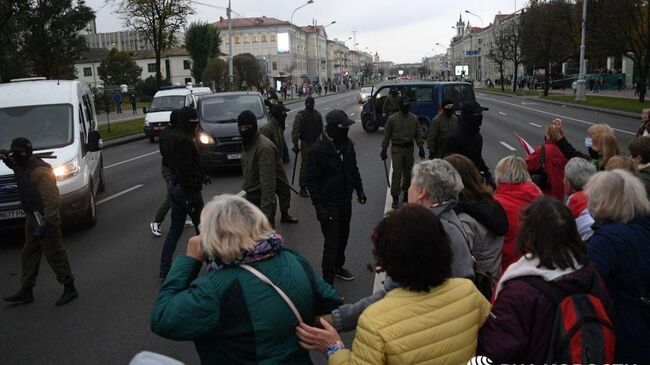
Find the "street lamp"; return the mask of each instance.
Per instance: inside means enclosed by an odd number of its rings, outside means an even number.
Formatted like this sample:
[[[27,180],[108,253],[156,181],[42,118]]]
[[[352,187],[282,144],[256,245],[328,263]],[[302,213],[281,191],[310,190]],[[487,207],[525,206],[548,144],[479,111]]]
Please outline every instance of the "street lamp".
[[[586,100],[586,83],[585,50],[586,25],[587,9],[587,0],[584,0],[583,4],[582,25],[581,43],[580,50],[580,61],[579,78],[576,85],[576,100]]]
[[[483,52],[480,52],[481,58],[481,83],[483,84],[485,83],[484,72],[484,58]],[[480,20],[482,29],[481,34],[485,28],[484,25],[483,19],[478,15],[468,10],[465,10],[465,13],[472,15],[476,17]],[[482,35],[479,35],[479,40],[481,44],[481,50],[485,47],[482,43]]]
[[[293,11],[290,18],[290,26],[293,26],[293,17],[296,12],[297,11],[302,8],[310,4],[314,4],[314,0],[309,0],[307,2],[293,10]],[[290,49],[290,68],[293,67],[293,51]],[[291,47],[291,41],[290,43],[290,47]],[[293,80],[290,81],[293,82]]]

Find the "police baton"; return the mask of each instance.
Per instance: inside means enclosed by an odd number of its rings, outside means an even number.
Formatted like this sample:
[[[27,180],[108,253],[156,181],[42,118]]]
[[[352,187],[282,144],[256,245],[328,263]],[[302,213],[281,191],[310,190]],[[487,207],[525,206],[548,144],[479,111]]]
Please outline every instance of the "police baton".
[[[384,167],[386,179],[388,187],[389,189],[391,186],[389,176],[386,160],[383,160]]]
[[[291,185],[294,185],[295,181],[296,169],[297,166],[298,152],[295,152],[295,156],[294,160],[293,171]]]
[[[289,187],[289,189],[295,193],[295,194],[300,195],[299,191],[298,191],[291,185],[286,181],[285,181],[279,177],[277,177],[277,181],[281,182],[282,183],[288,187]],[[295,169],[294,170],[295,172]]]

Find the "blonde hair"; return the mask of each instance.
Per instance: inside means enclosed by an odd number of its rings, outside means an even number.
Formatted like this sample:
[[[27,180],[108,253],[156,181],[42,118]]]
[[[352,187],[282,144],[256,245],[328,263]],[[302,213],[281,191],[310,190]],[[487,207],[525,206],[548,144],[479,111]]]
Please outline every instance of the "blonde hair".
[[[633,159],[629,157],[621,155],[617,155],[610,158],[605,168],[606,171],[611,171],[616,169],[620,169],[625,170],[631,173],[635,176],[639,177],[639,172],[637,162]]]
[[[605,220],[610,220],[616,223],[628,223],[637,216],[641,216],[650,214],[650,202],[648,200],[646,191],[642,181],[627,171],[618,169],[611,171],[606,171],[597,173],[590,178],[586,186],[585,190],[588,197],[590,209],[592,210],[594,219]]]
[[[497,164],[494,171],[494,176],[496,184],[505,183],[513,183],[515,184],[527,182],[531,182],[531,178],[524,160],[520,157],[512,155],[500,160]]]
[[[265,215],[254,205],[248,201],[238,196],[225,194],[217,196],[205,206],[202,212],[200,225],[201,247],[208,256],[217,257],[226,263],[241,257],[246,252],[253,251],[258,241],[268,239],[274,232]]]
[[[609,125],[602,123],[600,124],[595,124],[590,127],[587,131],[588,136],[593,139],[596,136],[600,134],[605,133],[614,134],[614,131]]]
[[[594,136],[592,140],[592,144],[595,150],[599,152],[602,157],[600,164],[601,169],[605,167],[611,158],[620,153],[619,151],[618,142],[614,134],[612,133],[599,133]]]

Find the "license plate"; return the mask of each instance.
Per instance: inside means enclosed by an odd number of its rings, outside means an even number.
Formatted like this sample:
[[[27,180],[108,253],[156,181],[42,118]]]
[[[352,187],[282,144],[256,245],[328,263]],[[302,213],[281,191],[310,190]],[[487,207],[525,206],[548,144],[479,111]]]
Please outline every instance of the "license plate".
[[[241,159],[241,154],[228,154],[227,157],[228,161],[229,160]]]
[[[17,218],[24,218],[25,216],[25,212],[21,209],[17,209],[19,210],[14,210],[4,211],[0,212],[0,220],[14,219]]]

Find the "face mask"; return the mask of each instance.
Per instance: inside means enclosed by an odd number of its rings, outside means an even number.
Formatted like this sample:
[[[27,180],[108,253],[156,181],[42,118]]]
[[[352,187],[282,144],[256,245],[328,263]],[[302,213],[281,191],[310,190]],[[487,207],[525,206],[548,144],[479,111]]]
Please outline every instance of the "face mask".
[[[411,109],[411,104],[404,104],[404,103],[399,105],[399,111],[405,114],[409,112]]]
[[[306,104],[306,109],[308,112],[312,112],[314,109],[315,105],[313,104]]]
[[[447,108],[443,109],[444,112],[447,117],[451,117],[453,114],[453,109],[448,109]]]
[[[326,128],[327,135],[335,141],[335,143],[341,142],[347,138],[349,128],[341,128],[336,125],[328,125]]]
[[[252,125],[251,127],[244,131],[239,130],[239,133],[242,138],[242,142],[245,146],[251,143],[256,135],[258,130],[257,125]]]
[[[192,136],[196,133],[196,128],[197,130],[198,123],[188,122],[184,123],[182,123],[181,122],[180,127],[187,135]]]
[[[588,137],[586,137],[585,140],[585,147],[589,148],[590,147],[592,146],[592,139]]]

